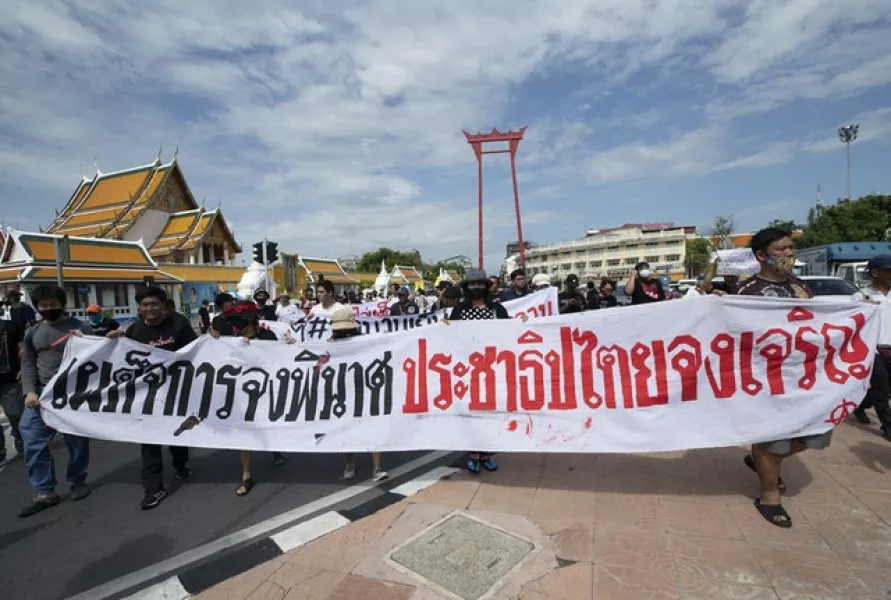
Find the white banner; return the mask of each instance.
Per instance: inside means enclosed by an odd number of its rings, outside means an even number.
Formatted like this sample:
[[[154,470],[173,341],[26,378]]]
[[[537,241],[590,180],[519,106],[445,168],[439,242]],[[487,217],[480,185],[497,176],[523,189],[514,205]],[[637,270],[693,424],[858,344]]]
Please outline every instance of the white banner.
[[[751,276],[760,272],[760,266],[755,257],[751,249],[747,248],[736,248],[738,249],[718,250],[715,255],[719,259],[717,275]]]
[[[329,317],[305,317],[301,315],[288,315],[277,322],[263,321],[261,326],[274,332],[281,341],[293,340],[300,343],[324,342],[331,336]],[[428,326],[443,321],[444,311],[440,311],[412,315],[379,317],[362,315],[357,311],[357,321],[364,334],[379,334],[406,331]],[[558,314],[558,294],[555,288],[547,288],[521,298],[501,303],[512,317],[517,319],[546,317]],[[354,310],[360,306],[352,306]]]
[[[732,445],[822,433],[842,421],[860,402],[867,388],[878,332],[876,304],[709,296],[696,303],[667,302],[623,309],[619,318],[610,310],[538,319],[440,323],[400,334],[363,336],[312,346],[203,337],[176,354],[129,341],[84,337],[70,339],[59,375],[47,387],[41,399],[45,423],[61,431],[110,440],[218,448],[321,452],[423,450],[466,450],[562,452],[649,452]]]

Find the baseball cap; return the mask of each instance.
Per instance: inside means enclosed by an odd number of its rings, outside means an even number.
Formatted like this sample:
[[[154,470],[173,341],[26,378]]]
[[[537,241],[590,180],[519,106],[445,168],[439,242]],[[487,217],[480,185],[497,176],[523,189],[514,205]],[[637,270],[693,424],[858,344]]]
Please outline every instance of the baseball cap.
[[[91,304],[86,308],[86,312],[89,313],[101,313],[101,307],[97,304]]]
[[[867,270],[880,269],[887,269],[891,270],[891,255],[879,255],[868,261],[867,266],[866,265]]]
[[[571,274],[566,277],[565,282],[566,283],[568,284],[573,283],[578,284],[579,280],[578,276],[574,274]]]

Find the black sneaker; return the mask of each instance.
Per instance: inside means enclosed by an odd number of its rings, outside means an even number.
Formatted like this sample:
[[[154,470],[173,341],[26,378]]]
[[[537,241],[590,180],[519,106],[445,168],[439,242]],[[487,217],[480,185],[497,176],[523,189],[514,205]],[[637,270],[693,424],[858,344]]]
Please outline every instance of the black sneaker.
[[[853,411],[856,418],[860,423],[865,424],[871,424],[871,419],[867,414],[865,408],[859,407]]]
[[[79,501],[85,499],[91,495],[91,488],[87,484],[83,483],[79,483],[71,486],[71,488],[69,496],[69,500],[74,501]]]
[[[156,508],[167,495],[165,490],[162,489],[155,492],[146,492],[145,496],[140,505],[142,510],[150,510]]]
[[[187,467],[183,467],[182,469],[176,470],[175,478],[178,480],[184,480],[190,478],[192,475],[192,470]]]

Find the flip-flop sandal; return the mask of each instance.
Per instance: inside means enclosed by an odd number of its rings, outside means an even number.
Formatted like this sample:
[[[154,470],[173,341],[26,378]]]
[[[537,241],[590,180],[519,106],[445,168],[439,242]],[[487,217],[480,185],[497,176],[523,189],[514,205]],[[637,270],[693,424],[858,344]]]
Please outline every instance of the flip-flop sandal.
[[[782,505],[768,505],[761,503],[760,498],[755,500],[755,507],[759,512],[769,523],[782,528],[792,528],[792,523],[791,518],[785,510]]]
[[[755,466],[753,458],[751,454],[747,454],[744,459],[744,462],[747,467],[757,474],[757,470]],[[778,479],[778,490],[782,493],[786,493],[787,487],[781,475]]]
[[[250,478],[242,481],[242,485],[236,490],[236,496],[242,497],[248,495],[255,485],[254,481]]]

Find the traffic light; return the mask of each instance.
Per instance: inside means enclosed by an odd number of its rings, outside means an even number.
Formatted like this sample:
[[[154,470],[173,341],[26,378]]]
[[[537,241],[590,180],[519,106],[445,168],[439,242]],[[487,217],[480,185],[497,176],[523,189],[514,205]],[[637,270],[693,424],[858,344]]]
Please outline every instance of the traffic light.
[[[278,249],[278,244],[275,242],[267,242],[266,251],[267,264],[272,264],[277,261],[279,257],[277,247]]]
[[[260,264],[264,264],[263,248],[263,242],[258,242],[253,245],[253,261]]]

